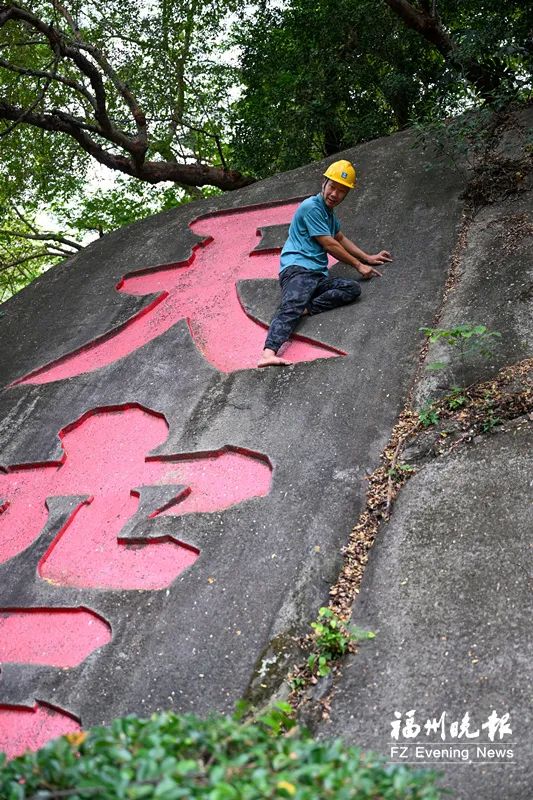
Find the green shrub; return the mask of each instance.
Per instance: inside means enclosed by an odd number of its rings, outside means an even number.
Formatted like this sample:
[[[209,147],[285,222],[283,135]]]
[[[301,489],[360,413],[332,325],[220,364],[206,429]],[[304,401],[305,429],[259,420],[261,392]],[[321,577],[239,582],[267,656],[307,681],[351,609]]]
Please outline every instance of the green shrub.
[[[435,774],[424,771],[416,771],[402,765],[387,765],[384,761],[344,745],[341,741],[319,742],[295,728],[287,735],[280,735],[268,719],[241,724],[236,718],[218,716],[203,721],[192,715],[180,716],[167,711],[144,721],[132,716],[115,720],[110,727],[98,727],[81,734],[71,734],[51,742],[36,753],[30,753],[8,762],[0,754],[0,797],[5,800],[52,800],[56,798],[114,800],[170,800],[204,798],[208,800],[263,800],[267,798],[293,798],[299,800],[436,800],[444,795],[435,785]]]

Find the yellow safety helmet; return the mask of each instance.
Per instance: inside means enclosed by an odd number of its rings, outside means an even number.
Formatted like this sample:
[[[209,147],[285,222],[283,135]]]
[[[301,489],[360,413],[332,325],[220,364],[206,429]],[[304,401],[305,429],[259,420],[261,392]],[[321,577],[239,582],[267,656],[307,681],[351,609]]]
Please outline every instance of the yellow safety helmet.
[[[331,164],[324,173],[324,177],[346,186],[351,189],[355,188],[356,182],[356,171],[352,164],[346,160],[340,160]]]

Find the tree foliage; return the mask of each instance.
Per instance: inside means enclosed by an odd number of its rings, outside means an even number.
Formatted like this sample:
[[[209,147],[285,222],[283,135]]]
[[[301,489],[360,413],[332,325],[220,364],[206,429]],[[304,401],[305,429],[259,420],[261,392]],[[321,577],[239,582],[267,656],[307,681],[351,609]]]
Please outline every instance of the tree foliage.
[[[65,157],[86,161],[87,154],[112,169],[154,184],[164,181],[178,182],[190,186],[215,185],[227,190],[244,184],[247,180],[228,168],[221,143],[220,95],[224,92],[224,71],[210,60],[213,44],[226,15],[233,10],[232,0],[158,0],[147,5],[137,0],[76,0],[68,10],[57,0],[41,0],[28,7],[14,3],[0,7],[0,28],[5,36],[0,64],[4,96],[0,102],[0,117],[4,122],[1,138],[17,142],[17,133],[34,136],[33,128],[53,136],[47,138],[51,151],[45,165],[53,167],[58,148],[65,148]]]
[[[290,0],[286,5],[265,6],[256,16],[243,21],[236,38],[242,49],[242,79],[244,89],[234,111],[235,136],[234,145],[238,165],[251,169],[259,176],[291,168],[334,153],[368,139],[403,128],[412,119],[446,115],[465,106],[498,101],[516,95],[523,83],[530,87],[532,44],[531,35],[531,0],[524,4],[513,0],[503,5],[495,0],[443,0],[415,3],[399,0]]]
[[[446,64],[459,72],[462,77],[484,100],[493,101],[516,88],[517,71],[531,63],[532,45],[531,21],[533,8],[530,2],[511,2],[503,4],[494,0],[468,0],[461,2],[454,0],[440,0],[439,4],[434,0],[420,0],[418,4],[402,0],[385,0],[388,6],[400,17],[407,27],[414,30],[434,46],[442,56]]]
[[[401,22],[393,17],[385,6],[372,0],[323,0],[318,4],[312,0],[293,0],[288,7],[268,9],[243,25],[237,39],[243,50],[242,77],[245,89],[235,109],[235,125],[237,133],[234,144],[239,163],[246,163],[258,175],[295,167],[310,160],[333,154],[358,142],[389,132],[407,123],[409,110],[421,99],[420,84],[427,84],[436,77],[435,59],[429,47],[420,44],[419,37],[403,30]]]
[[[234,69],[220,60],[221,34],[237,0],[154,0],[148,4],[138,0],[36,0],[30,3],[0,3],[0,299],[74,249],[62,247],[58,252],[53,239],[31,239],[27,234],[42,234],[36,223],[45,213],[55,221],[56,234],[80,246],[90,233],[101,234],[133,220],[211,191],[213,186],[236,188],[249,180],[230,168],[226,141],[226,115],[228,92],[234,81]],[[96,161],[123,177],[108,181],[110,188],[100,187],[94,179]],[[16,209],[24,211],[22,220]]]
[[[0,216],[2,228],[0,228],[0,301],[14,294],[37,277],[47,268],[80,250],[82,245],[56,231],[48,231],[38,226],[35,212],[30,208],[26,208],[24,213],[12,202],[5,200]]]

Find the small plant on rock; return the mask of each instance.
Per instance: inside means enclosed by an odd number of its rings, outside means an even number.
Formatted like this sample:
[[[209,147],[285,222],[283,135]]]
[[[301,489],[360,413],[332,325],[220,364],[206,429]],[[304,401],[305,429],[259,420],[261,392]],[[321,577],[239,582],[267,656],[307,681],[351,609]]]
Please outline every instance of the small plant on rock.
[[[425,403],[418,413],[419,420],[423,427],[426,428],[438,423],[439,419],[439,414],[435,408],[433,403]]]
[[[408,464],[402,463],[398,463],[388,469],[387,475],[393,479],[397,480],[401,480],[405,475],[410,473],[415,472],[415,468]]]
[[[427,336],[429,343],[440,342],[449,346],[458,352],[461,366],[464,370],[469,358],[478,355],[484,358],[488,358],[493,354],[495,339],[501,338],[501,334],[496,331],[490,331],[485,325],[479,324],[464,323],[447,329],[424,327],[419,329]],[[427,365],[428,371],[440,371],[450,366],[445,362],[436,361]]]
[[[476,113],[464,113],[451,119],[444,119],[442,114],[426,113],[423,118],[413,120],[413,128],[416,136],[414,146],[425,150],[430,147],[430,152],[436,154],[447,161],[449,165],[461,173],[465,170],[474,170],[478,163],[480,156],[485,153],[493,131],[493,109],[490,105],[482,110],[476,110]],[[431,168],[434,159],[426,165],[426,169]]]
[[[354,626],[348,627],[330,608],[322,607],[319,611],[318,620],[310,624],[314,631],[313,643],[316,650],[308,657],[308,666],[311,672],[319,677],[325,677],[331,670],[331,663],[337,660],[347,652],[351,643],[376,637],[372,631],[365,631]]]
[[[494,427],[502,424],[502,419],[496,416],[493,409],[489,408],[485,417],[482,423],[482,429],[483,433],[488,433],[492,431]]]
[[[453,386],[450,394],[446,398],[447,406],[452,410],[456,410],[464,406],[468,402],[468,398],[461,387]]]

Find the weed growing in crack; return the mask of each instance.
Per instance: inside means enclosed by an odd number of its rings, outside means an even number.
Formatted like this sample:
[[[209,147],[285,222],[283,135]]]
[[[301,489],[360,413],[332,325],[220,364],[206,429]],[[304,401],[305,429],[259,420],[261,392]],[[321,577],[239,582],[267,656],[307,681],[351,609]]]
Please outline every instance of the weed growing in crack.
[[[503,420],[495,415],[493,408],[489,408],[481,426],[483,433],[488,433],[494,429],[497,426],[502,424]]]
[[[419,329],[426,336],[430,344],[439,343],[449,346],[458,353],[460,366],[464,372],[469,360],[475,356],[487,359],[493,355],[494,347],[502,335],[497,331],[490,331],[484,324],[463,323],[450,328],[439,328],[423,327]],[[442,399],[450,410],[455,411],[468,404],[468,396],[464,388],[452,384],[449,394]],[[418,412],[419,422],[426,428],[439,422],[439,413],[435,403],[427,402]],[[442,361],[436,361],[428,364],[426,370],[433,372],[447,370],[454,382],[454,375],[449,363]]]
[[[305,687],[307,683],[306,678],[300,675],[295,675],[290,677],[288,681],[291,692],[296,692]]]
[[[315,649],[308,658],[308,667],[312,674],[323,677],[329,674],[332,662],[336,661],[348,651],[351,643],[374,638],[375,634],[370,631],[365,631],[354,626],[347,627],[341,619],[329,608],[323,607],[319,609],[318,620],[310,624],[314,631],[313,642]]]
[[[273,705],[269,707],[257,717],[257,722],[261,724],[274,736],[279,736],[288,732],[295,728],[297,724],[295,718],[294,710],[289,703],[279,701]]]
[[[468,398],[461,387],[453,386],[451,392],[445,399],[448,406],[451,410],[456,410],[462,407],[467,404]]]
[[[393,479],[399,480],[403,478],[406,473],[411,473],[415,471],[414,467],[408,464],[402,463],[398,463],[393,466],[387,470],[387,475]]]
[[[424,428],[430,427],[430,426],[438,423],[439,419],[439,415],[433,403],[428,402],[422,407],[418,413],[418,417],[420,422]]]

